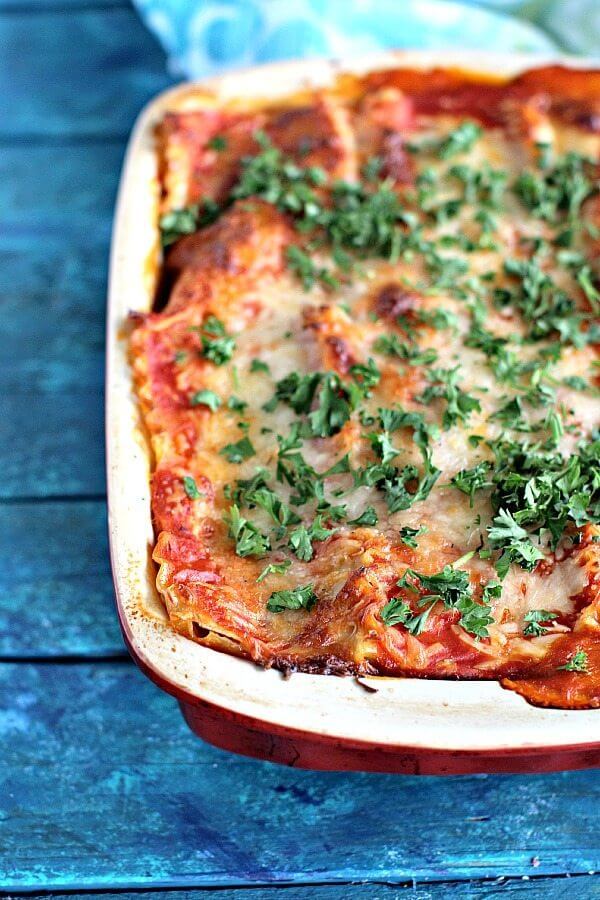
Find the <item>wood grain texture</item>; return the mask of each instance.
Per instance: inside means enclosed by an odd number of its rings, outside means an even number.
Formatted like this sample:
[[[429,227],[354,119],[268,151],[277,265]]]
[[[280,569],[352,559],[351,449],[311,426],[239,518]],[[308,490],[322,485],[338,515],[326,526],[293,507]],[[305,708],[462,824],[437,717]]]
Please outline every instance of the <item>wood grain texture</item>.
[[[0,665],[0,890],[25,890],[269,884],[264,887],[209,892],[233,900],[265,900],[279,895],[286,900],[375,900],[508,897],[557,900],[600,896],[597,877],[547,878],[546,873],[583,872],[598,868],[597,783],[592,772],[527,778],[465,777],[450,781],[293,771],[227,754],[198,742],[185,727],[175,704],[126,663],[21,665]],[[0,0],[1,79],[0,158],[0,493],[4,498],[103,492],[102,421],[103,333],[107,257],[112,207],[125,136],[145,100],[172,81],[164,71],[164,55],[124,0]],[[0,655],[111,654],[122,647],[113,611],[102,503],[31,503],[1,505]],[[531,881],[429,884],[417,888],[346,883],[352,880],[468,879],[499,874],[537,876]],[[194,892],[156,893],[157,900],[187,900],[207,894]],[[275,884],[292,879],[311,884],[282,889]]]
[[[0,199],[2,239],[0,243],[0,340],[4,351],[0,355],[0,414],[3,424],[3,439],[0,443],[0,467],[3,473],[0,495],[4,497],[75,493],[84,494],[104,492],[103,441],[104,326],[108,256],[112,213],[123,149],[122,143],[99,142],[77,147],[40,146],[5,148],[0,157]]]
[[[35,889],[132,888],[147,886],[226,886],[286,882],[453,880],[532,874],[582,873],[600,869],[600,838],[597,827],[598,779],[594,772],[573,772],[547,776],[468,776],[446,779],[297,771],[230,755],[200,743],[187,731],[175,703],[157,690],[128,663],[98,663],[94,665],[4,665],[0,667],[1,732],[4,746],[0,785],[3,855],[0,882],[7,890]]]
[[[24,393],[0,397],[0,417],[2,432],[0,444],[0,469],[3,473],[1,497],[16,497],[100,493],[104,492],[104,441],[102,416],[102,393],[98,392],[74,391],[50,398]]]
[[[253,888],[218,890],[186,890],[174,892],[158,891],[152,892],[152,900],[199,900],[208,896],[214,900],[289,900],[489,900],[568,900],[590,900],[600,897],[600,876],[543,878],[530,879],[528,875],[523,879],[496,879],[488,881],[394,885],[370,884],[324,884],[282,888],[272,885]],[[148,900],[148,893],[103,893],[98,895],[98,900]],[[81,900],[89,895],[76,894],[62,895],[45,895],[46,900]],[[41,896],[32,895],[30,900],[42,900]]]
[[[100,656],[126,655],[116,618],[107,546],[105,506],[103,502],[68,502],[64,503],[30,502],[0,505],[0,533],[6,548],[0,574],[0,656],[7,658],[77,655]]]
[[[0,139],[15,136],[75,138],[85,135],[127,135],[136,115],[147,99],[170,84],[171,80],[164,70],[165,57],[157,42],[143,26],[131,8],[69,10],[60,8],[32,15],[26,12],[0,16],[0,45],[3,49],[3,70],[11,76],[3,79],[3,89],[0,95]]]

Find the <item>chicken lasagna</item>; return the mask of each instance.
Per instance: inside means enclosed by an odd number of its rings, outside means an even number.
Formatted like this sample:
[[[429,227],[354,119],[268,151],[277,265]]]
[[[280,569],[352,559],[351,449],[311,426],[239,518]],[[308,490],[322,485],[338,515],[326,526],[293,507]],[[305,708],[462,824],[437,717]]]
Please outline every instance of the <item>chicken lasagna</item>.
[[[155,309],[134,319],[130,350],[139,400],[152,451],[151,491],[158,587],[174,629],[202,644],[288,671],[444,678],[497,679],[537,704],[569,708],[600,707],[600,191],[600,72],[553,66],[499,80],[456,70],[388,70],[341,77],[327,89],[305,91],[282,100],[224,101],[205,92],[190,95],[165,115],[156,132],[160,196],[161,269]]]

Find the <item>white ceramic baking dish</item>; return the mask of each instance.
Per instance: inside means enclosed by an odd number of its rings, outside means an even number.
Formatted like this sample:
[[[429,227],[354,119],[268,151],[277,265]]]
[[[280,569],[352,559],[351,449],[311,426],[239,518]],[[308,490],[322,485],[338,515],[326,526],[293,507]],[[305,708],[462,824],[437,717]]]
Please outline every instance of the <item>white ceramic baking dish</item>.
[[[123,172],[114,227],[110,272],[107,336],[107,412],[106,417],[110,547],[119,615],[126,642],[139,667],[164,690],[178,698],[191,729],[210,742],[235,751],[298,766],[328,769],[353,769],[433,774],[503,771],[543,771],[600,765],[600,711],[568,711],[536,708],[494,682],[409,679],[374,677],[357,679],[298,674],[286,679],[279,673],[193,643],[171,629],[155,587],[155,570],[150,556],[153,542],[149,492],[149,451],[137,409],[127,351],[127,316],[130,311],[146,311],[152,306],[158,267],[158,191],[154,128],[167,109],[193,107],[199,95],[212,95],[219,99],[283,96],[307,86],[325,86],[341,71],[361,72],[393,66],[423,67],[454,65],[482,73],[509,74],[550,60],[457,53],[408,53],[383,54],[349,65],[328,61],[292,62],[236,72],[196,85],[183,85],[160,95],[143,110],[132,133]]]

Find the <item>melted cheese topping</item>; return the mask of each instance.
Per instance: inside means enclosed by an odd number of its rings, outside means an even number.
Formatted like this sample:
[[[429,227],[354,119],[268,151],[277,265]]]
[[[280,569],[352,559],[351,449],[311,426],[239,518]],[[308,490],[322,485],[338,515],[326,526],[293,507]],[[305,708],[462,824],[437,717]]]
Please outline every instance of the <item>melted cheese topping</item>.
[[[155,458],[152,490],[159,586],[175,629],[211,646],[247,655],[262,663],[314,671],[359,671],[487,678],[534,671],[557,639],[595,620],[600,546],[588,518],[567,526],[554,543],[543,530],[527,536],[536,558],[527,566],[513,554],[500,586],[495,568],[500,554],[488,535],[499,512],[489,479],[469,496],[451,481],[481,463],[492,479],[498,441],[535,444],[568,460],[600,425],[600,395],[595,378],[596,345],[582,336],[593,326],[597,225],[557,240],[556,226],[513,189],[525,169],[539,179],[571,151],[598,160],[600,137],[571,121],[572,105],[599,102],[554,91],[550,75],[542,97],[517,80],[502,87],[482,84],[490,99],[485,111],[466,85],[429,86],[426,74],[417,83],[392,72],[350,90],[247,112],[209,109],[168,115],[160,134],[165,214],[208,198],[223,205],[244,170],[243,158],[260,153],[256,130],[303,168],[320,167],[330,184],[340,177],[355,183],[365,161],[376,156],[382,176],[410,215],[399,229],[420,239],[381,259],[367,252],[333,288],[318,277],[310,290],[294,272],[289,247],[297,248],[315,272],[335,269],[327,245],[310,246],[311,235],[295,227],[294,218],[263,199],[237,199],[212,226],[176,241],[165,257],[165,280],[170,286],[166,307],[140,321],[132,338],[132,363]],[[504,265],[509,260],[535,264],[534,279],[547,273],[575,304],[570,316],[582,319],[580,338],[560,341],[561,323],[530,339],[545,314],[540,298],[533,318],[520,308],[524,282]],[[322,437],[309,424],[318,400],[295,410],[286,400],[281,381],[295,372],[301,379],[321,372],[315,398],[332,372],[335,402],[351,384],[360,396],[355,409]],[[489,608],[488,624],[469,627],[460,607],[425,586],[425,577],[467,572],[467,597]],[[408,500],[395,509],[382,482],[364,476],[375,464],[390,462],[397,472],[415,466],[405,483]],[[381,458],[381,408],[411,413],[427,433],[427,451],[415,441],[415,425],[390,430],[388,457]],[[262,505],[247,495],[248,483],[262,471],[268,498]],[[297,481],[307,474],[323,493],[308,501]],[[500,355],[473,338],[478,326],[503,349]],[[435,484],[416,500],[417,480],[436,471]],[[236,347],[215,356],[207,346],[232,337]],[[583,212],[597,218],[593,187],[585,192]],[[390,602],[404,604],[404,621],[389,622]],[[356,366],[370,366],[377,374],[369,387]],[[297,549],[302,525],[309,533],[308,549]],[[304,472],[289,464],[289,455],[300,452]],[[325,209],[331,202],[326,188],[315,188]],[[300,588],[310,589],[311,602],[299,602]],[[288,456],[282,445],[298,429]],[[596,687],[582,705],[600,701]],[[427,607],[429,612],[420,626],[413,620]],[[588,289],[577,275],[586,266]],[[584,163],[593,182],[595,162]]]

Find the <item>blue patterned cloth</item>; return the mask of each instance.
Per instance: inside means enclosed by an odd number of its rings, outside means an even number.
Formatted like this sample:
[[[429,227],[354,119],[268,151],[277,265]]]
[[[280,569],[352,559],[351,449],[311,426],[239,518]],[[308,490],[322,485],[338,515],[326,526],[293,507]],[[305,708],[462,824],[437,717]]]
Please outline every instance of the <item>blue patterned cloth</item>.
[[[558,48],[591,53],[600,43],[600,0],[489,0],[485,3],[469,0],[461,3],[450,0],[134,0],[147,24],[157,34],[168,54],[171,69],[174,75],[195,78],[234,67],[243,67],[267,61],[316,56],[350,56],[390,47],[423,49],[463,48],[507,52],[549,52]]]

